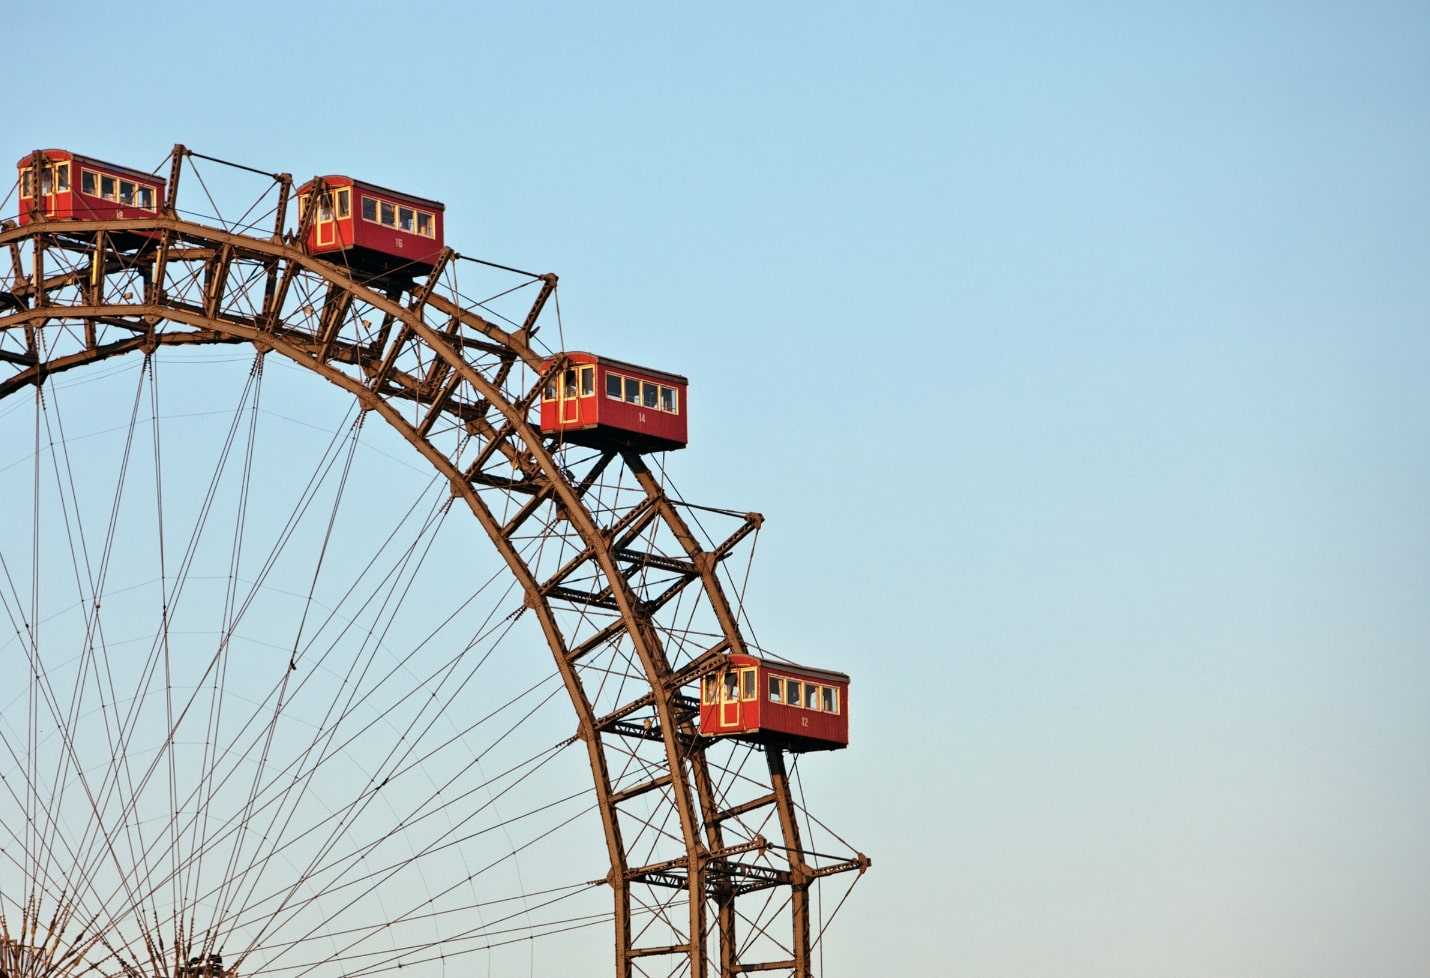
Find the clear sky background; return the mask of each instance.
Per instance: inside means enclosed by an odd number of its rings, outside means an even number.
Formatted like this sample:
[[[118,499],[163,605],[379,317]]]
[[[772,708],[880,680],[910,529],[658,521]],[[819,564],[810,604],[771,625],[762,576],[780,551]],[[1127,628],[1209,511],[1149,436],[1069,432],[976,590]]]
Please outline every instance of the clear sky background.
[[[175,144],[272,172],[348,173],[446,202],[448,242],[464,254],[558,275],[566,343],[689,375],[693,445],[668,463],[687,500],[765,513],[749,604],[759,642],[791,658],[853,674],[854,744],[802,765],[811,809],[875,861],[828,935],[826,976],[1421,978],[1430,973],[1430,59],[1430,7],[1423,3],[895,4],[45,4],[4,0],[8,160],[53,145],[148,169]]]

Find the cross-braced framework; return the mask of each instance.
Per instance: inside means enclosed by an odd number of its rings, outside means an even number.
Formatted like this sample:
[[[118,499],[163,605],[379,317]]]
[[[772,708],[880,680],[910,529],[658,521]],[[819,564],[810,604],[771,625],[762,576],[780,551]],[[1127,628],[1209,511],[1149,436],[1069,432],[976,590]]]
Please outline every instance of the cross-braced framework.
[[[761,517],[682,501],[648,456],[565,446],[532,422],[545,375],[563,363],[534,339],[553,311],[556,279],[444,253],[431,275],[366,277],[306,254],[288,220],[291,178],[227,165],[176,146],[168,163],[167,209],[143,220],[46,221],[37,200],[9,199],[34,218],[0,225],[7,272],[0,284],[0,488],[10,527],[0,548],[4,683],[0,707],[0,965],[11,978],[94,972],[102,976],[361,975],[414,966],[420,974],[499,972],[640,975],[815,974],[823,930],[869,863],[801,806],[795,755],[698,734],[692,684],[736,652],[754,651],[739,604]],[[234,169],[257,188],[234,207],[214,188]]]

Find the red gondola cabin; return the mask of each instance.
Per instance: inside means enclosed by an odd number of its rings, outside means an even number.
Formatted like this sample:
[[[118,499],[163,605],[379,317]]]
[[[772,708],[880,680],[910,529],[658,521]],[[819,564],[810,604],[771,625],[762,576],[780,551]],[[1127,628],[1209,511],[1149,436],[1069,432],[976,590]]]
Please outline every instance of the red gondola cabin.
[[[300,223],[313,203],[315,184],[321,181],[323,187],[317,194],[317,207],[304,240],[305,251],[367,275],[417,277],[430,273],[444,245],[443,204],[334,174],[310,181],[298,189]]]
[[[27,224],[40,218],[40,210],[47,220],[114,220],[156,217],[164,207],[166,181],[151,174],[57,149],[36,150],[18,162],[20,190],[20,224]],[[135,238],[151,238],[152,234],[135,234]]]
[[[651,452],[681,449],[687,444],[687,378],[582,352],[564,353],[568,365],[548,378],[542,397],[540,423],[542,432],[561,436],[562,441],[591,448]]]
[[[700,731],[711,738],[725,736],[797,752],[839,749],[848,746],[849,677],[841,673],[741,655],[730,655],[725,670],[703,677],[700,701]]]

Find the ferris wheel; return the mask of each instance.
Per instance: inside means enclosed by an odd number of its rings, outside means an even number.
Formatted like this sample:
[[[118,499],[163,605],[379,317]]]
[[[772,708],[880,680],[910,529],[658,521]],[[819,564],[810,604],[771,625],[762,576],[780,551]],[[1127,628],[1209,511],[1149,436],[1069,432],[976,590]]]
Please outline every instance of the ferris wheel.
[[[0,280],[0,630],[0,972],[6,977],[209,978],[417,974],[816,975],[825,929],[870,861],[803,807],[798,777],[801,757],[848,742],[849,677],[762,652],[740,608],[760,515],[683,501],[670,485],[661,453],[684,446],[688,388],[681,375],[543,344],[537,334],[560,329],[555,278],[463,257],[445,245],[442,204],[341,176],[294,182],[177,147],[151,172],[50,149],[26,155],[0,231],[7,267]]]

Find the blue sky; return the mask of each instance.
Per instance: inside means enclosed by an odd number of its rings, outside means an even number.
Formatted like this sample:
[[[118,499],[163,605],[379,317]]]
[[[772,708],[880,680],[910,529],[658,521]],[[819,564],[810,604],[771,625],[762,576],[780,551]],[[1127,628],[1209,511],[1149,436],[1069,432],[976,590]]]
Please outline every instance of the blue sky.
[[[748,607],[762,645],[854,675],[854,745],[803,765],[812,808],[876,862],[831,930],[823,973],[1009,976],[1421,976],[1430,965],[1430,426],[1430,7],[1376,2],[1195,4],[674,4],[146,5],[121,28],[110,5],[6,8],[10,158],[53,145],[150,168],[179,141],[202,153],[296,176],[345,171],[446,202],[448,241],[464,254],[558,275],[566,341],[690,376],[693,445],[668,463],[686,499],[765,513]]]

